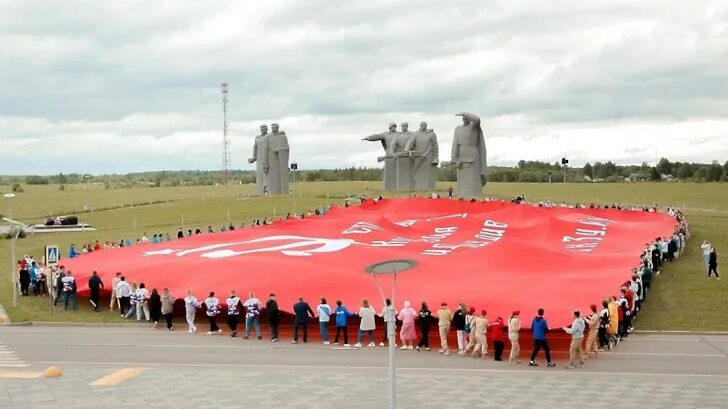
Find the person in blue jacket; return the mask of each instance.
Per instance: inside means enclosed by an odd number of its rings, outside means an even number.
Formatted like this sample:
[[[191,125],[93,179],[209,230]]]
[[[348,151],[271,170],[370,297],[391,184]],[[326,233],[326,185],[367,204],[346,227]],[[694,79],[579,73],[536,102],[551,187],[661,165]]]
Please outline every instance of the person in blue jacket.
[[[69,258],[74,258],[80,254],[76,252],[75,244],[71,244],[69,250]]]
[[[338,345],[339,337],[340,333],[343,332],[344,346],[350,346],[348,339],[347,326],[347,322],[348,318],[353,318],[356,314],[349,312],[347,308],[343,306],[341,300],[337,300],[336,303],[337,306],[334,313],[336,318],[336,333],[334,345]]]
[[[539,351],[543,348],[545,353],[548,367],[553,367],[557,366],[551,361],[550,349],[547,340],[546,335],[548,331],[548,326],[547,322],[543,316],[544,314],[544,308],[538,309],[538,315],[533,320],[531,325],[534,341],[534,349],[531,355],[529,366],[539,366],[534,361]]]

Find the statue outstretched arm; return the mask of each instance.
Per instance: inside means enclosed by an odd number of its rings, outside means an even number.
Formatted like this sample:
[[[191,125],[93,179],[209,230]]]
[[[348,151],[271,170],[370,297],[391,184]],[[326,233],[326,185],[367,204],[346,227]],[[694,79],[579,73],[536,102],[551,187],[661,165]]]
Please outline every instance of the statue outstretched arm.
[[[376,134],[368,136],[364,138],[362,138],[362,141],[380,141],[384,150],[385,150],[386,153],[388,147],[387,147],[385,135],[382,133],[378,134]]]

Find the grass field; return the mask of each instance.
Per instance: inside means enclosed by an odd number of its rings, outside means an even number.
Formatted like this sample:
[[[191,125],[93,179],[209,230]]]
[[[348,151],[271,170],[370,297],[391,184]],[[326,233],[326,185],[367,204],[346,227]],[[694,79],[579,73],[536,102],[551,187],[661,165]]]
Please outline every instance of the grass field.
[[[168,233],[173,237],[181,224],[188,228],[213,226],[217,229],[230,220],[236,225],[266,216],[281,216],[293,211],[294,201],[291,196],[267,197],[250,197],[254,185],[115,189],[105,190],[102,185],[67,185],[65,191],[59,191],[57,185],[37,186],[24,186],[25,192],[12,199],[2,199],[0,211],[26,223],[40,223],[49,215],[78,214],[82,222],[91,224],[99,230],[95,232],[39,234],[18,241],[18,257],[30,253],[40,259],[45,244],[59,244],[64,254],[70,244],[109,240],[134,239],[145,233]],[[487,186],[488,196],[509,198],[517,194],[525,194],[530,201],[545,199],[570,202],[625,203],[671,205],[683,209],[688,218],[692,235],[688,250],[680,260],[671,264],[653,284],[652,296],[638,323],[638,329],[679,330],[715,330],[728,331],[728,310],[724,307],[728,289],[728,277],[720,281],[708,280],[705,276],[699,244],[708,238],[722,255],[728,247],[728,184],[656,184],[646,183],[624,184],[524,184],[494,183]],[[0,302],[13,321],[99,321],[114,322],[121,320],[116,314],[94,313],[82,306],[77,313],[58,312],[50,316],[47,298],[22,297],[17,308],[12,308],[10,240],[0,240],[0,272]],[[296,210],[312,209],[327,203],[342,203],[346,197],[364,194],[371,196],[378,194],[380,183],[365,182],[296,183]],[[7,193],[8,186],[0,186],[0,192]],[[441,184],[438,188],[445,190],[449,184]]]

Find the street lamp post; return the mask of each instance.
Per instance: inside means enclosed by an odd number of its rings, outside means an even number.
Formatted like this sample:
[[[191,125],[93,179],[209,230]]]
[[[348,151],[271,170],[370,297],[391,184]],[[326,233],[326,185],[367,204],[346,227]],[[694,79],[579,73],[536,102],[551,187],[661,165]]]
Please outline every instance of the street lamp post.
[[[378,278],[379,275],[393,275],[392,283],[391,304],[386,307],[386,314],[389,363],[389,409],[396,409],[396,376],[395,353],[395,297],[397,273],[411,269],[417,265],[416,260],[406,259],[397,259],[379,262],[366,267],[365,271],[371,275],[374,280],[382,298],[382,302],[386,305],[386,297]]]
[[[295,188],[296,178],[296,172],[298,168],[298,164],[296,162],[292,162],[290,165],[290,169],[292,170],[293,176],[292,192],[291,192],[293,196],[293,211],[294,217],[295,219],[296,211],[296,192]]]

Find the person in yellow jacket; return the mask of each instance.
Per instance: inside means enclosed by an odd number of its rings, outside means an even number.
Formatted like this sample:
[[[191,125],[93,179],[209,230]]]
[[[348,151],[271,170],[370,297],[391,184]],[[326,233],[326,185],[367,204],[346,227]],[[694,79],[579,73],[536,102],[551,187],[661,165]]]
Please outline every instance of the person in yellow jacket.
[[[588,334],[586,342],[585,353],[586,358],[592,357],[596,357],[599,348],[598,343],[598,339],[599,315],[597,311],[597,306],[593,304],[590,306],[591,310],[591,314],[585,319],[589,327]]]
[[[512,314],[507,323],[508,327],[508,337],[511,344],[511,349],[509,359],[509,364],[520,364],[521,362],[519,358],[520,352],[519,336],[519,332],[521,328],[521,323],[519,317],[521,311],[515,310]]]
[[[472,353],[471,355],[474,359],[479,353],[483,359],[487,359],[487,341],[486,334],[489,323],[486,317],[486,310],[481,310],[480,315],[474,318],[471,328],[471,336],[470,341],[464,352],[467,353],[472,349]]]
[[[453,316],[452,312],[448,308],[446,303],[443,302],[437,312],[437,314],[439,321],[438,323],[441,346],[440,353],[445,355],[449,355],[448,339],[447,339],[449,330],[452,322]]]
[[[614,296],[608,296],[608,306],[610,317],[610,324],[607,330],[608,339],[610,340],[610,344],[615,345],[618,343],[618,339],[617,335],[618,331],[618,304]]]

